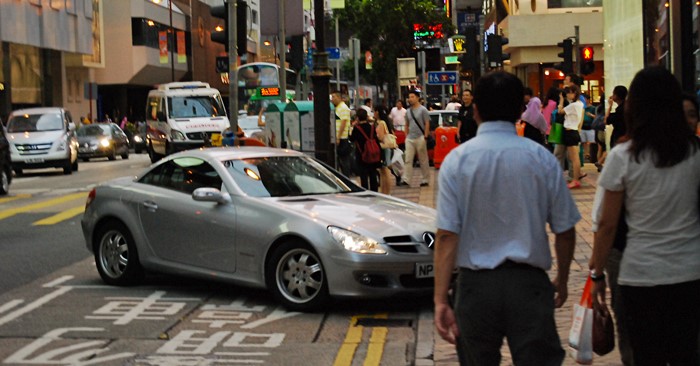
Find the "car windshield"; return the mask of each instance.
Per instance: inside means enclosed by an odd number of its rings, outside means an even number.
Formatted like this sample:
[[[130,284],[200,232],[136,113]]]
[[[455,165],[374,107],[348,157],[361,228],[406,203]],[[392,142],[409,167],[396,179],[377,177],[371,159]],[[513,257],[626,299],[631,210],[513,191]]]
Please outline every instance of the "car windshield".
[[[225,161],[224,165],[238,185],[247,195],[257,197],[279,197],[358,192],[363,190],[346,178],[334,172],[321,163],[308,157],[267,157]]]
[[[92,124],[90,125],[86,125],[77,130],[77,136],[81,137],[96,136],[102,136],[109,135],[110,131],[109,125],[104,125]]]
[[[12,133],[23,132],[48,131],[63,130],[63,120],[60,113],[48,113],[46,114],[31,114],[14,115],[8,122],[8,132]]]
[[[225,111],[220,98],[218,95],[212,95],[208,96],[192,96],[168,97],[168,113],[171,118],[185,118],[208,117],[214,117],[225,116]]]

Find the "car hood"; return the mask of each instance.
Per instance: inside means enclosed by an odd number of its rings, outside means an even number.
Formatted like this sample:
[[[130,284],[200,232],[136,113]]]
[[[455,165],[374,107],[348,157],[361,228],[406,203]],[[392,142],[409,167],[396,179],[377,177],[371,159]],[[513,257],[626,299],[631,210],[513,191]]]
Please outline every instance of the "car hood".
[[[417,234],[427,231],[435,232],[437,215],[434,209],[403,200],[388,196],[362,192],[363,193],[306,196],[277,198],[275,203],[299,215],[307,216],[311,219],[322,224],[336,226],[378,239],[385,237],[412,234]]]
[[[96,143],[101,140],[104,139],[111,139],[111,137],[109,136],[78,136],[78,141],[80,144],[89,143]]]
[[[8,133],[8,140],[13,143],[24,144],[51,143],[58,139],[63,135],[64,131],[60,130],[53,131],[44,131],[24,132]]]

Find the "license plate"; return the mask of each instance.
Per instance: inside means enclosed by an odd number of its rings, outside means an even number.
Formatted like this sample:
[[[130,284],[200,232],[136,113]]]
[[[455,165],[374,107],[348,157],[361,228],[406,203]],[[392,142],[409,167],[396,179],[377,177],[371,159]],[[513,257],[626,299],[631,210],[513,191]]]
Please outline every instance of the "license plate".
[[[212,147],[213,146],[222,146],[222,135],[219,133],[212,133],[210,138]]]
[[[416,263],[416,267],[415,274],[416,278],[433,278],[434,276],[434,264],[432,263]]]
[[[43,163],[44,161],[44,159],[42,158],[29,158],[24,160],[26,161],[24,162],[29,163]]]

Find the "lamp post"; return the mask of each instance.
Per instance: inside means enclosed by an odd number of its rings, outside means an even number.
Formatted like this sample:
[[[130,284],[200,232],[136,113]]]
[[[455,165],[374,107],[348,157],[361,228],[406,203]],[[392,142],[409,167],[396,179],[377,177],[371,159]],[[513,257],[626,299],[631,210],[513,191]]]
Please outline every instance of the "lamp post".
[[[312,78],[314,94],[313,102],[314,108],[314,125],[315,157],[331,166],[335,166],[335,153],[334,144],[331,144],[331,130],[329,92],[329,80],[332,75],[328,65],[328,54],[325,50],[325,39],[324,30],[325,26],[324,17],[324,0],[314,0],[314,10],[316,42],[316,51],[313,55],[313,69]]]

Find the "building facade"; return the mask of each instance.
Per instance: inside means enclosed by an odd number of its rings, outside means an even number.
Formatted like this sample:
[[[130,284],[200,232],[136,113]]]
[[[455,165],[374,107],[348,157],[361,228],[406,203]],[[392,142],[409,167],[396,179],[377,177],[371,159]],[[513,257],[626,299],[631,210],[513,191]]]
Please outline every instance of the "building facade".
[[[90,103],[83,92],[90,78],[89,70],[81,65],[94,60],[101,50],[95,43],[93,28],[100,20],[100,0],[0,0],[0,118],[4,119],[14,109],[37,106],[67,106],[81,109],[72,114],[79,115],[90,109]]]

